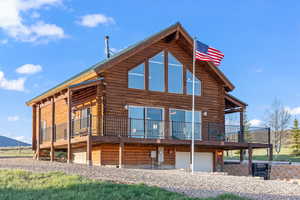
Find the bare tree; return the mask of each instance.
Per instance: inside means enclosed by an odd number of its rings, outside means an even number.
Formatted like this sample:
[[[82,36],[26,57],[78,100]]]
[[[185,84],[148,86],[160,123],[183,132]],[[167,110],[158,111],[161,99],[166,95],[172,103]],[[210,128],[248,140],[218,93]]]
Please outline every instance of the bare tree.
[[[291,115],[288,110],[284,108],[281,102],[277,99],[275,99],[271,107],[267,112],[267,125],[270,127],[274,137],[273,138],[273,143],[276,151],[278,155],[279,154],[281,150],[283,137],[284,137],[284,133],[287,129],[290,123],[291,117]]]

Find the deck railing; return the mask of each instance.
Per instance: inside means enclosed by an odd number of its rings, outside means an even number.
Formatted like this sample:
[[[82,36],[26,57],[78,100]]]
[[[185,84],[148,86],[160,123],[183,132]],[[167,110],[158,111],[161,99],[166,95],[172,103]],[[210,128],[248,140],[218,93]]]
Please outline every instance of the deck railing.
[[[128,118],[124,117],[108,115],[101,120],[97,119],[97,117],[92,115],[85,118],[71,120],[71,137],[90,135],[126,137],[134,138],[155,139],[191,140],[192,136],[192,123],[190,122],[157,120]],[[219,123],[195,123],[195,140],[217,141],[232,142],[262,143],[267,145],[270,141],[270,132],[269,128],[250,127],[246,127],[242,130],[239,125],[226,125]],[[54,142],[63,139],[67,140],[67,135],[68,123],[62,123],[60,124],[56,124],[54,130]],[[41,141],[44,142],[51,141],[51,126],[45,129],[41,129]]]

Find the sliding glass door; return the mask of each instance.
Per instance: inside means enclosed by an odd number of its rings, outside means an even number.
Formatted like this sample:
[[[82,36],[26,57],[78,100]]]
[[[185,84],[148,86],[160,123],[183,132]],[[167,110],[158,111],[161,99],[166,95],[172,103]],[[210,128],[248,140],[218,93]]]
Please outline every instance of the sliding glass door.
[[[170,109],[170,124],[172,137],[178,139],[191,139],[192,137],[192,111],[188,110]],[[195,120],[194,124],[195,126],[195,139],[200,140],[201,140],[201,111],[195,111],[195,116],[194,114]]]
[[[163,113],[163,109],[161,108],[144,107],[138,106],[129,106],[129,134],[131,137],[140,138],[162,138],[164,134]]]

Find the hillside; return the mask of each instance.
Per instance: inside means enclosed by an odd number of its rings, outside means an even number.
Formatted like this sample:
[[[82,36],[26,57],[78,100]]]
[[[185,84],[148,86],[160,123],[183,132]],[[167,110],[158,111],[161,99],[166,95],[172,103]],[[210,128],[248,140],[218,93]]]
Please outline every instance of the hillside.
[[[30,144],[26,143],[10,138],[4,136],[0,136],[0,147],[8,147],[23,146],[31,146]]]

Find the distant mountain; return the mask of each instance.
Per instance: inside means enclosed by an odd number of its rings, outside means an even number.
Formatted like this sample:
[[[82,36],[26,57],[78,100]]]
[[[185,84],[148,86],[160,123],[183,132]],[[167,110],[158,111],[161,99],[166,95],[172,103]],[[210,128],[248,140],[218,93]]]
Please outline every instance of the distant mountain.
[[[26,143],[10,138],[4,136],[0,136],[0,147],[8,147],[23,146],[31,146],[30,144]]]

